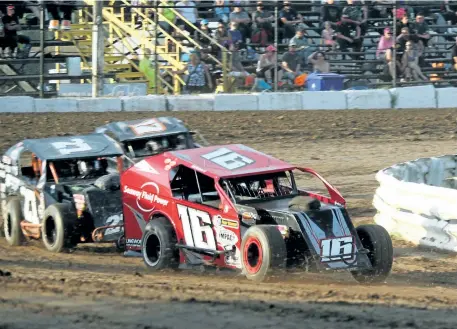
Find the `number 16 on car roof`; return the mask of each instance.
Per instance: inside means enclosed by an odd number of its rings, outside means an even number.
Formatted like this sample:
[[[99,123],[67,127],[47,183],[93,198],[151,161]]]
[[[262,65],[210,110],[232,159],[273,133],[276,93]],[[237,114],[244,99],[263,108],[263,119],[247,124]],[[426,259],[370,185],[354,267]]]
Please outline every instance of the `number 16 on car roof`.
[[[254,163],[254,160],[242,155],[227,148],[220,148],[208,154],[201,155],[202,157],[226,169],[230,170],[234,170]]]

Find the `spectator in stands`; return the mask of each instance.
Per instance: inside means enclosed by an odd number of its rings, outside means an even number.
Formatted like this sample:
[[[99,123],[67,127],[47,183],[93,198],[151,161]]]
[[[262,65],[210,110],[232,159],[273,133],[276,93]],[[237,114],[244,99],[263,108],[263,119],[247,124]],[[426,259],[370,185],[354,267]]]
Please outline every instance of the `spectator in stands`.
[[[270,37],[271,36],[273,35],[273,27],[272,23],[274,22],[274,15],[270,12],[264,9],[264,5],[261,1],[257,3],[256,11],[255,11],[252,16],[252,20],[254,24],[254,27],[260,29],[264,29]]]
[[[387,18],[391,12],[392,5],[395,0],[375,0],[371,2],[373,3],[372,4],[369,16],[373,18]]]
[[[396,33],[397,33],[396,37],[398,37],[400,34],[403,28],[408,28],[408,31],[411,31],[414,25],[409,22],[409,18],[407,14],[404,14],[401,19],[397,24],[397,29]]]
[[[365,35],[367,30],[368,12],[368,7],[365,3],[365,1],[361,1],[362,7],[356,1],[352,0],[347,0],[347,6],[344,7],[342,13],[343,15],[347,15],[348,18],[347,21],[357,24],[360,28],[361,32],[361,38]]]
[[[17,47],[17,38],[18,40],[17,31],[21,31],[21,27],[19,23],[19,19],[15,12],[15,6],[8,5],[6,9],[6,15],[2,17],[2,21],[4,28],[4,37],[1,41],[1,48],[2,54],[6,57],[13,57],[14,52]],[[9,53],[5,52],[9,49]]]
[[[332,27],[332,25],[330,21],[326,21],[324,24],[324,29],[322,30],[321,37],[321,44],[326,46],[321,48],[325,51],[329,49],[326,47],[328,47],[332,48],[329,50],[334,51],[335,51],[337,44],[335,40],[335,31]]]
[[[393,38],[393,34],[390,28],[385,28],[384,30],[384,34],[380,39],[378,43],[378,45],[376,53],[376,58],[379,59],[385,59],[385,56],[387,51],[391,51],[395,45],[395,38]]]
[[[289,44],[295,44],[296,46],[296,50],[300,58],[302,66],[305,67],[309,54],[312,52],[311,49],[306,32],[304,28],[298,28],[295,35],[290,41]]]
[[[231,52],[231,57],[229,70],[233,76],[245,76],[249,75],[249,74],[243,66],[242,62],[242,58],[239,51],[238,45],[234,44],[232,44],[229,49]]]
[[[331,26],[336,26],[337,24],[341,19],[341,10],[340,6],[334,3],[334,0],[326,0],[326,1],[321,7],[321,13],[320,17],[321,21],[326,22],[330,22]]]
[[[240,8],[242,7],[235,6],[234,9],[230,15],[230,23],[237,23],[237,29],[241,32],[243,43],[245,43],[248,38],[250,38],[251,34],[251,30],[249,25],[251,22],[251,18],[250,18],[248,13]]]
[[[194,40],[198,42],[202,47],[209,47],[211,44],[211,40],[206,37],[202,35],[203,34],[196,30],[194,32]],[[203,19],[200,23],[200,30],[208,36],[211,36],[211,31],[208,26],[209,23],[207,19]]]
[[[71,17],[72,13],[75,8],[75,4],[74,1],[57,0],[53,1],[45,1],[46,10],[47,10],[51,18],[49,25],[49,30],[55,30],[59,29],[59,23],[62,30],[69,30],[71,27]],[[63,19],[61,21],[60,16],[62,12]]]
[[[281,78],[279,79],[284,78],[293,82],[296,77],[302,74],[300,62],[301,62],[300,58],[296,50],[296,44],[292,43],[289,46],[289,51],[283,54],[281,65],[281,72],[277,75]]]
[[[257,65],[256,72],[257,78],[261,78],[266,80],[270,85],[272,82],[275,69],[275,64],[277,61],[277,49],[271,45],[266,48],[266,52],[260,56]]]
[[[188,70],[188,74],[186,80],[186,91],[190,93],[203,93],[213,88],[213,84],[212,79],[207,66],[201,62],[199,55],[194,51],[190,56],[190,61],[187,66],[181,70],[174,72],[178,74],[182,74]]]
[[[442,14],[445,20],[451,22],[451,25],[457,25],[457,2],[453,1],[445,0],[443,4],[444,5],[443,7]]]
[[[457,70],[457,36],[455,39],[456,43],[453,48],[452,53],[452,57],[454,69]]]
[[[311,54],[308,58],[308,62],[312,64],[313,66],[313,73],[330,73],[330,63],[327,61],[323,52],[318,51]]]
[[[348,14],[343,14],[340,22],[338,23],[336,31],[337,31],[337,41],[341,51],[348,51],[348,48],[352,48],[352,52],[360,52],[362,47],[361,32],[360,26],[353,22],[349,20]],[[353,57],[355,58],[359,58],[359,54]]]
[[[400,52],[404,52],[406,48],[406,43],[409,41],[413,41],[414,43],[414,39],[413,37],[410,33],[409,29],[407,27],[403,27],[400,34],[397,38],[396,40],[399,53]]]
[[[283,9],[279,13],[279,26],[284,29],[283,38],[283,43],[288,43],[289,39],[295,35],[296,29],[296,25],[303,24],[303,19],[302,15],[298,13],[295,9],[291,8],[291,3],[288,1],[284,1],[283,5]]]
[[[170,23],[172,23],[176,25],[176,15],[172,8],[164,8],[162,7],[167,7],[174,6],[174,2],[172,1],[164,1],[159,4],[159,8],[158,10],[160,14],[158,18],[159,24],[165,31],[169,32],[172,30],[171,27]]]
[[[198,11],[195,2],[188,0],[184,0],[176,3],[176,7],[183,7],[181,8],[176,8],[176,11],[184,17],[184,19],[193,24],[196,25],[198,20]],[[177,26],[182,30],[184,30],[192,34],[195,29],[182,19],[178,17],[176,23]]]
[[[231,42],[231,34],[227,30],[225,26],[222,22],[219,22],[218,27],[215,33],[215,39],[217,42],[219,44],[227,48],[228,48]]]
[[[429,27],[427,23],[425,22],[425,18],[423,14],[419,13],[416,17],[416,21],[414,25],[413,23],[415,34],[417,35],[419,42],[423,48],[427,47],[431,36],[429,32]]]
[[[238,24],[235,22],[231,22],[230,25],[230,30],[228,31],[230,36],[230,44],[237,44],[239,45],[244,44],[242,34],[238,28]],[[239,47],[242,48],[244,47]]]
[[[216,19],[217,18],[224,23],[226,23],[229,21],[230,9],[228,5],[229,5],[229,0],[215,0],[214,2]]]
[[[428,82],[428,78],[422,73],[419,63],[420,52],[414,49],[414,45],[412,41],[406,41],[406,49],[402,57],[402,70],[404,74],[406,80],[411,80],[411,75],[417,82],[421,77],[421,79]]]

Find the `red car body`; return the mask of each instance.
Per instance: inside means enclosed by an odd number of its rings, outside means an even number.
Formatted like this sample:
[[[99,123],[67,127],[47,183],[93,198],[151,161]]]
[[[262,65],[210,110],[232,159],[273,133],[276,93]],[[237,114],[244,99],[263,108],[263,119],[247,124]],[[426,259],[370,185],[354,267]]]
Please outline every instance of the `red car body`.
[[[217,266],[241,269],[240,253],[242,237],[243,221],[249,219],[251,213],[242,206],[236,205],[219,183],[221,179],[289,171],[297,169],[308,172],[320,178],[328,190],[330,198],[310,192],[299,191],[299,193],[342,208],[346,203],[339,192],[313,170],[297,167],[242,145],[224,145],[168,152],[147,158],[125,171],[121,177],[121,185],[125,228],[126,250],[141,252],[141,243],[145,228],[149,221],[158,217],[165,217],[173,226],[178,243],[204,263],[210,262]],[[215,204],[209,205],[180,198],[173,191],[170,181],[182,165],[206,180],[212,180],[220,200]],[[180,263],[189,263],[189,254],[180,252]],[[224,254],[226,257],[214,257],[213,252]],[[231,246],[233,252],[227,253],[227,246]],[[278,225],[278,229],[288,229],[283,225]],[[348,226],[347,231],[354,228]]]

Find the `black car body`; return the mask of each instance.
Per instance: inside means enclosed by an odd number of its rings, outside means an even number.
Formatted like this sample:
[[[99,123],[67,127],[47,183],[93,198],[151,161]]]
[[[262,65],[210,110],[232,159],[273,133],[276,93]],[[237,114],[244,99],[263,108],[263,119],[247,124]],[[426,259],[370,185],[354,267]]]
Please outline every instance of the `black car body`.
[[[158,117],[153,118],[120,122],[112,122],[100,127],[96,128],[96,133],[104,133],[118,142],[122,147],[125,155],[130,161],[125,165],[129,166],[133,163],[138,162],[146,157],[167,151],[187,149],[200,146],[194,142],[193,137],[194,133],[189,130],[180,119],[172,117]],[[153,150],[149,147],[151,143],[157,144],[158,148]]]
[[[11,147],[1,159],[0,166],[0,193],[5,236],[10,244],[17,245],[23,237],[48,239],[46,246],[49,250],[60,251],[63,247],[53,246],[53,239],[59,239],[60,229],[64,229],[65,237],[64,246],[73,246],[81,242],[105,242],[118,240],[123,234],[123,222],[119,180],[119,174],[115,173],[108,174],[107,158],[118,158],[118,170],[122,170],[122,150],[116,142],[104,134],[91,134],[89,135],[55,137],[40,139],[27,139]],[[65,222],[65,226],[59,228],[58,220]]]

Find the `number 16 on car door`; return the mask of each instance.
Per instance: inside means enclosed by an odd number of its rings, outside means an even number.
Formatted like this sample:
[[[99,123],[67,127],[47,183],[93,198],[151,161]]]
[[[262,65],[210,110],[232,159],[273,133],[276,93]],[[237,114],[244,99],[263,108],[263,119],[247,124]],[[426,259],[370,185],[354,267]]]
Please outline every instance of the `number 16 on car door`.
[[[187,205],[177,204],[177,211],[181,220],[184,239],[186,245],[202,250],[210,251],[223,250],[235,250],[239,250],[239,221],[232,219],[224,218],[220,215],[220,211],[209,207],[203,207],[199,209]],[[216,264],[217,262],[225,263],[223,256],[220,260],[216,260]],[[229,265],[237,266],[232,261]]]

